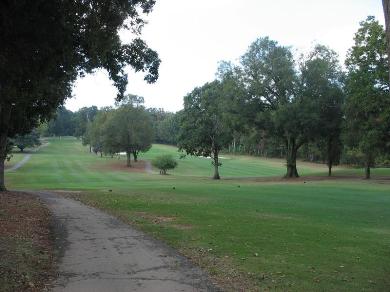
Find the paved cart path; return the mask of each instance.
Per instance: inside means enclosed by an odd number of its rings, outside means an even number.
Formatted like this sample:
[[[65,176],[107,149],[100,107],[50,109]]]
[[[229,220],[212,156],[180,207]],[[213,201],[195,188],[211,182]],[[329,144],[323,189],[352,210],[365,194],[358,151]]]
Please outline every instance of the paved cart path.
[[[189,261],[177,254],[174,250],[125,224],[101,211],[71,199],[65,198],[59,195],[47,192],[34,192],[47,203],[54,215],[60,248],[63,252],[59,265],[59,276],[54,284],[53,291],[92,291],[96,292],[103,291],[146,291],[150,292],[157,291],[215,291],[203,272],[189,263]]]
[[[15,171],[22,167],[25,164],[30,160],[31,156],[31,154],[28,154],[24,156],[22,160],[18,162],[14,165],[11,167],[7,169],[5,169],[6,172],[11,171]]]

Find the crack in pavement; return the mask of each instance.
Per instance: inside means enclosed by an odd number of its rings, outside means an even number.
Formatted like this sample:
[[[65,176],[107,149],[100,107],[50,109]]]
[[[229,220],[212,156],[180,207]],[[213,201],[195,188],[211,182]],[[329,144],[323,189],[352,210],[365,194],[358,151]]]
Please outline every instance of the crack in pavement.
[[[64,239],[63,256],[60,260],[58,271],[59,276],[53,285],[53,291],[92,291],[96,292],[103,291],[165,291],[169,292],[180,291],[218,291],[210,282],[207,275],[171,248],[109,215],[99,210],[87,206],[77,201],[53,193],[40,191],[42,192],[32,192],[38,195],[47,203],[55,218],[67,236],[56,236]],[[69,218],[79,218],[76,220],[69,220]],[[58,233],[62,229],[56,229]]]

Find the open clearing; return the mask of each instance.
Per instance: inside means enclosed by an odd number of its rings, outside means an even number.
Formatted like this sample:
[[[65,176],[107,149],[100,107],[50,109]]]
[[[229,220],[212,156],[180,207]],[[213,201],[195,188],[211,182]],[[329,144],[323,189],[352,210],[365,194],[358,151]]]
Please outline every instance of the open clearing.
[[[75,139],[50,139],[50,145],[33,154],[30,160],[18,171],[7,173],[7,186],[14,189],[59,190],[83,202],[100,208],[166,242],[207,270],[214,280],[227,290],[251,289],[291,291],[390,291],[390,180],[382,178],[390,175],[389,169],[373,169],[373,181],[366,181],[361,179],[308,181],[302,180],[291,182],[271,179],[284,175],[284,166],[281,160],[225,156],[220,175],[230,178],[215,182],[206,177],[212,174],[212,167],[208,159],[188,157],[179,161],[179,166],[171,175],[161,176],[155,173],[130,172],[119,169],[109,170],[104,167],[113,163],[112,158],[101,158],[90,153]],[[299,169],[302,175],[325,176],[326,167],[305,163]],[[147,154],[141,156],[140,160],[149,159],[163,153],[173,153],[179,155],[172,146],[155,145]],[[335,175],[346,176],[363,175],[362,169],[340,169],[335,170]],[[268,183],[247,178],[271,178]],[[124,159],[116,162],[125,164]]]

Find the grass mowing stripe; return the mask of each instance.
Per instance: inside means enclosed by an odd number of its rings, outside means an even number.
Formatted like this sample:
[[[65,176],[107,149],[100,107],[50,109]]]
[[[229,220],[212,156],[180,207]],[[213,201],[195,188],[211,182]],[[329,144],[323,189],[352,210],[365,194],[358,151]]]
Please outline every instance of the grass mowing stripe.
[[[167,242],[205,267],[211,274],[233,290],[259,287],[264,290],[281,291],[390,291],[390,187],[387,181],[344,180],[330,181],[300,181],[291,183],[279,182],[261,183],[244,177],[283,175],[285,170],[283,160],[224,155],[220,174],[233,177],[229,180],[213,181],[207,178],[213,170],[209,159],[190,157],[179,160],[179,167],[168,176],[120,171],[109,171],[106,165],[112,163],[125,163],[124,159],[117,161],[92,155],[75,139],[50,140],[50,145],[34,155],[27,166],[14,173],[6,174],[8,184],[13,188],[84,190],[79,199],[130,221],[138,227]],[[143,154],[140,159],[150,159],[164,153],[180,156],[174,147],[154,144],[150,152]],[[300,173],[310,175],[326,175],[326,167],[300,162]],[[337,175],[363,174],[361,169],[338,169],[333,172]],[[390,174],[389,169],[373,169],[373,176]]]

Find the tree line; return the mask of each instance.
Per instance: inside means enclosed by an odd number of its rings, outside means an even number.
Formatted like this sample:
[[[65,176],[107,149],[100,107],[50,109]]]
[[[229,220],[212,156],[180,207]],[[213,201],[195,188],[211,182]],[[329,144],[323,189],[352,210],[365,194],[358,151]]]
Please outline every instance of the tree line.
[[[128,95],[114,108],[97,109],[96,107],[84,108],[75,113],[59,107],[56,119],[45,125],[46,135],[73,135],[80,138],[96,153],[112,155],[119,152],[126,152],[130,166],[130,154],[136,160],[139,152],[148,150],[152,142],[177,145],[185,154],[211,157],[214,168],[214,179],[219,179],[220,152],[241,153],[271,157],[284,157],[286,161],[286,178],[298,177],[297,158],[328,164],[329,177],[332,172],[332,167],[340,162],[365,166],[366,178],[370,178],[370,169],[379,161],[385,164],[389,162],[390,134],[390,107],[387,46],[384,28],[372,17],[368,17],[361,25],[355,36],[355,45],[349,50],[343,70],[335,51],[323,45],[316,45],[310,53],[295,58],[290,48],[266,37],[255,40],[241,57],[238,65],[225,61],[220,63],[215,80],[196,88],[184,97],[184,109],[176,113],[153,108],[147,109],[143,106],[144,98],[134,95]]]
[[[140,38],[145,21],[143,17],[152,11],[155,0],[138,0],[96,1],[92,3],[81,1],[68,2],[54,0],[46,1],[0,2],[0,9],[2,17],[0,59],[0,191],[4,191],[4,162],[10,150],[9,139],[28,133],[42,122],[50,120],[54,112],[71,94],[74,81],[79,77],[92,72],[96,69],[106,69],[118,90],[117,100],[121,101],[126,90],[127,78],[124,68],[128,65],[137,72],[145,72],[144,80],[149,83],[157,81],[160,62],[159,55]],[[231,125],[233,139],[224,148],[236,149],[236,145],[242,146],[262,136],[262,148],[285,152],[288,157],[288,173],[295,175],[294,155],[313,141],[313,136],[307,134],[311,127],[293,128],[310,119],[308,110],[303,116],[298,109],[300,102],[304,108],[311,108],[305,97],[310,93],[309,87],[300,85],[305,78],[302,70],[296,68],[290,49],[269,40],[269,54],[261,55],[268,52],[263,41],[259,40],[257,46],[266,48],[253,57],[242,58],[240,64],[232,66],[231,70],[225,70],[217,81],[237,92],[237,96],[229,98],[233,101],[232,115],[228,120],[225,115],[221,119]],[[388,134],[382,139],[383,133],[387,127],[388,106],[387,101],[390,76],[388,70],[390,54],[382,55],[386,42],[383,29],[372,17],[364,21],[355,39],[355,46],[350,52],[346,75],[341,87],[345,95],[342,110],[342,131],[347,137],[342,137],[343,147],[348,146],[351,150],[361,153],[368,170],[377,156],[384,153],[383,144],[387,147]],[[389,0],[383,0],[387,37],[387,53],[390,49]],[[135,36],[130,43],[122,43],[119,36],[119,29],[130,29]],[[206,154],[214,150],[203,151],[204,147],[188,147],[189,153]],[[387,70],[388,82],[383,81],[383,69]],[[172,118],[173,123],[166,122],[176,128],[178,121]],[[210,121],[216,121],[219,115],[211,116]],[[220,127],[218,122],[212,130],[216,132]],[[220,149],[219,143],[214,143],[214,149]],[[235,106],[241,103],[243,107],[237,110]],[[179,145],[191,144],[178,141]],[[253,114],[255,109],[259,110],[259,114]],[[283,147],[279,148],[281,138]],[[219,165],[217,157],[213,160]],[[257,45],[252,45],[254,52]],[[286,86],[294,85],[292,89]],[[178,112],[178,117],[184,116]],[[188,102],[184,111],[189,107]]]
[[[252,154],[275,156],[284,156],[286,160],[286,178],[299,177],[296,161],[298,157],[311,156],[312,160],[321,160],[327,163],[331,175],[332,166],[339,163],[342,158],[346,161],[364,164],[366,178],[370,178],[370,169],[379,157],[388,161],[390,144],[390,117],[389,70],[386,35],[384,29],[373,16],[360,23],[360,27],[354,37],[355,43],[348,53],[345,64],[346,70],[342,69],[336,53],[326,46],[318,45],[308,54],[295,58],[290,47],[283,46],[267,37],[260,38],[253,42],[237,64],[222,61],[218,69],[216,80],[196,88],[184,97],[184,109],[178,113],[179,123],[178,147],[188,154],[200,156],[210,156],[215,169],[214,178],[219,179],[220,151],[236,152],[237,148]]]

